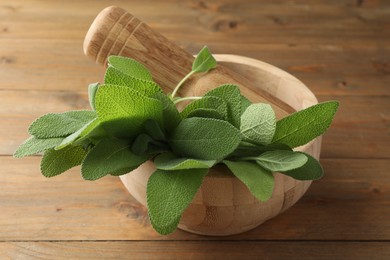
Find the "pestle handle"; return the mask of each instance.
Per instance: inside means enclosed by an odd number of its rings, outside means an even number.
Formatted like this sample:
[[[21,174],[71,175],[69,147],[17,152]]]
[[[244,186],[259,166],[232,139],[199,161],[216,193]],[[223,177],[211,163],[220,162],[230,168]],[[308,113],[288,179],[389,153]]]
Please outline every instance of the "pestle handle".
[[[194,57],[184,50],[168,40],[163,36],[157,33],[144,23],[126,11],[118,7],[112,6],[106,8],[99,13],[92,24],[84,40],[84,51],[85,55],[94,59],[99,64],[107,66],[107,60],[110,55],[118,55],[133,58],[147,67],[151,72],[155,81],[162,87],[165,92],[171,92],[179,81],[191,70]],[[253,102],[269,103],[273,108],[278,119],[282,118],[295,111],[292,107],[261,89],[258,88],[245,78],[231,70],[219,65],[215,68],[207,73],[201,73],[193,75],[179,91],[179,96],[199,96],[216,87],[223,84],[234,84],[239,85],[242,93],[244,95]]]

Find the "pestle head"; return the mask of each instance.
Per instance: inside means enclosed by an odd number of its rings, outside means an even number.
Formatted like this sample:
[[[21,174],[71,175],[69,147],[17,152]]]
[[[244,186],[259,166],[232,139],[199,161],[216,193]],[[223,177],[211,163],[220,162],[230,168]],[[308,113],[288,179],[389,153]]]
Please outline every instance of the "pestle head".
[[[92,58],[99,64],[106,65],[108,56],[113,55],[120,55],[125,47],[127,41],[142,22],[123,9],[115,6],[110,6],[100,12],[89,29],[84,40],[83,48],[85,55]]]

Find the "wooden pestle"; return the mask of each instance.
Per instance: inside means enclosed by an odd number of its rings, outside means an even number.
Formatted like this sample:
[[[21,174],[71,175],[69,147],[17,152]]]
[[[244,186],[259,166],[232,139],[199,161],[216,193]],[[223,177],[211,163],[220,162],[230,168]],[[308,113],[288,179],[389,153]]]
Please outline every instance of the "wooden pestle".
[[[191,71],[193,59],[195,58],[190,54],[151,29],[150,27],[119,7],[112,6],[106,8],[100,12],[89,29],[84,41],[84,51],[85,55],[92,58],[98,63],[107,66],[107,58],[111,55],[119,55],[132,58],[145,65],[151,72],[155,81],[162,87],[165,92],[172,92],[177,83],[187,74]],[[235,84],[239,86],[243,95],[253,102],[269,103],[275,111],[278,120],[295,111],[292,107],[275,97],[257,87],[244,77],[225,67],[219,65],[215,68],[207,73],[198,73],[191,76],[178,92],[179,96],[201,96],[208,91],[222,84]]]

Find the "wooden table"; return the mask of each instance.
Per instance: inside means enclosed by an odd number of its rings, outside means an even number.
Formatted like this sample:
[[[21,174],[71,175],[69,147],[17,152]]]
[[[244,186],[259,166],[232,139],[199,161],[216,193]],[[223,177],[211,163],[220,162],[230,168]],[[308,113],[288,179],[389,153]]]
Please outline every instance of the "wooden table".
[[[91,0],[75,1],[2,0],[0,4],[0,230],[0,259],[58,259],[119,259],[124,258],[187,259],[390,259],[390,2],[377,0],[291,1],[284,0],[262,1],[251,0],[189,1],[95,1]],[[295,75],[311,88],[320,101],[336,99],[342,103],[331,130],[323,137],[322,161],[326,174],[322,180],[315,182],[304,197],[291,209],[250,232],[230,237],[204,237],[180,231],[166,237],[158,235],[150,226],[145,209],[127,193],[118,178],[106,177],[96,182],[83,181],[77,168],[54,179],[45,179],[39,172],[39,156],[17,160],[12,157],[12,153],[27,135],[26,129],[33,119],[45,113],[88,108],[86,84],[102,80],[104,70],[83,55],[82,44],[85,33],[97,13],[105,7],[113,4],[122,6],[189,51],[195,53],[206,43],[214,53],[228,53],[249,56],[275,65]]]

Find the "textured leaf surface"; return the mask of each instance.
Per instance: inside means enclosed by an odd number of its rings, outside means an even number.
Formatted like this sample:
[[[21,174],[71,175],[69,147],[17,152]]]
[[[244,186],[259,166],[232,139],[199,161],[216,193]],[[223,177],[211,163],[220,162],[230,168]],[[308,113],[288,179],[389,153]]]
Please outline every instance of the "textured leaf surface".
[[[148,181],[147,188],[147,203],[151,222],[155,230],[161,234],[165,235],[173,232],[176,228],[183,212],[188,206],[190,204],[202,183],[204,177],[207,173],[209,169],[192,169],[190,170],[180,170],[172,171],[156,170],[151,176]]]
[[[337,101],[331,101],[327,102],[321,103],[295,113],[278,121],[276,127],[276,131],[272,141],[274,143],[283,143],[288,145],[292,148],[303,145],[325,132],[329,127],[338,108],[339,104]]]
[[[181,117],[180,114],[172,100],[162,93],[155,93],[152,97],[161,102],[163,106],[163,122],[164,128],[168,130],[168,132],[170,132],[174,130],[181,121]]]
[[[137,155],[144,155],[148,150],[149,146],[153,141],[153,140],[149,135],[145,134],[139,134],[141,135],[137,136],[133,143],[131,147],[132,152],[133,152]]]
[[[222,85],[212,90],[205,94],[205,97],[210,96],[212,96],[220,98],[226,103],[227,107],[227,120],[234,126],[238,128],[240,127],[241,105],[241,95],[238,86],[234,85]]]
[[[86,129],[88,129],[90,125],[94,123],[97,120],[95,119],[86,124],[81,128],[72,134],[66,137],[61,143],[61,144],[55,147],[55,150],[59,150],[64,148],[74,143],[76,139],[78,139],[84,132],[85,134]],[[91,129],[88,131],[92,131],[92,129]]]
[[[147,96],[151,96],[155,93],[158,92],[162,92],[161,88],[155,83],[151,81],[148,81],[132,77],[126,74],[125,74],[113,67],[108,67],[106,71],[105,77],[104,82],[105,80],[105,84],[112,85],[116,85],[129,87],[137,91],[141,94]]]
[[[163,107],[160,101],[146,97],[131,89],[126,87],[109,85],[102,85],[99,89],[96,95],[96,109],[101,125],[105,128],[107,132],[117,137],[131,137],[137,135],[142,130],[144,122],[148,119],[153,119],[162,124],[162,111]]]
[[[170,141],[171,146],[175,154],[185,157],[208,160],[217,160],[223,158],[235,150],[241,140],[240,132],[232,125],[225,121],[215,119],[203,118],[188,118],[181,121],[181,122],[175,130]]]
[[[96,82],[98,83],[95,83],[89,84],[88,89],[89,102],[92,109],[95,110],[95,96],[97,91],[100,84],[100,83]]]
[[[273,137],[275,132],[276,124],[276,119],[275,114],[271,106],[267,104],[253,104],[248,107],[242,115],[241,120],[241,126],[240,130],[244,138],[243,139],[257,144],[264,145],[271,143]]]
[[[170,153],[165,153],[156,157],[154,161],[155,165],[157,169],[166,170],[180,170],[200,168],[201,169],[207,168],[211,168],[216,162],[216,160],[199,160],[187,158],[179,158],[174,155]]]
[[[147,81],[153,81],[152,77],[150,73],[146,67],[137,61],[133,59],[125,57],[119,56],[110,56],[108,59],[109,65],[120,71],[125,74],[135,78]]]
[[[192,71],[197,72],[206,72],[211,69],[216,67],[217,63],[215,59],[212,55],[209,49],[206,46],[202,48],[202,49],[198,54],[193,63],[192,67]]]
[[[199,108],[192,111],[186,116],[187,118],[196,117],[212,118],[216,119],[225,120],[225,116],[215,109],[205,108]]]
[[[232,171],[234,175],[244,183],[255,197],[261,201],[267,201],[272,195],[274,187],[274,178],[272,173],[253,162],[241,161],[228,161],[226,160],[222,162]]]
[[[238,148],[236,149],[232,155],[232,157],[256,157],[260,155],[260,154],[268,151],[283,150],[292,151],[292,149],[286,145],[284,144],[272,144],[264,146],[252,146],[252,144],[248,144],[248,146],[245,142],[241,142]]]
[[[295,179],[302,180],[315,180],[320,179],[323,175],[324,173],[322,167],[318,161],[310,155],[303,153],[307,157],[307,161],[303,166],[293,170],[282,172],[282,173],[291,177]]]
[[[112,172],[116,172],[124,169],[128,170],[128,169],[132,170],[136,168],[148,159],[144,156],[139,156],[134,154],[130,149],[130,145],[126,141],[114,139],[103,139],[89,152],[82,164],[81,171],[83,178],[87,180],[96,180],[103,177],[108,174]]]
[[[227,105],[221,98],[217,97],[209,96],[211,97],[204,97],[200,99],[194,101],[188,104],[183,110],[180,114],[183,119],[188,117],[190,113],[192,113],[197,110],[200,109],[213,109],[217,111],[225,120],[227,117]]]
[[[20,158],[38,153],[42,152],[48,149],[53,148],[61,143],[64,138],[55,138],[43,139],[39,139],[33,136],[32,136],[19,146],[19,148],[15,151],[14,156],[16,158]]]
[[[163,141],[166,140],[165,134],[164,133],[160,126],[156,121],[152,120],[147,120],[144,125],[145,130],[147,134],[148,134],[154,139],[159,141]]]
[[[81,164],[86,155],[86,153],[81,146],[73,146],[71,147],[67,147],[61,150],[50,149],[45,152],[42,159],[40,168],[42,173],[46,177],[52,177],[60,174],[70,169],[71,168]]]
[[[246,96],[241,95],[241,115],[243,114],[248,107],[252,104],[250,100],[245,97]]]
[[[269,151],[264,153],[257,157],[256,162],[261,166],[271,171],[282,171],[280,172],[292,170],[298,168],[302,166],[306,163],[308,159],[305,154],[291,151],[283,150],[278,150],[274,151]]]
[[[29,127],[29,133],[34,136],[41,139],[46,138],[65,137],[73,133],[82,127],[88,122],[96,118],[96,114],[94,111],[84,110],[80,110],[78,111],[70,111],[56,114],[52,113],[47,114],[35,120]]]

